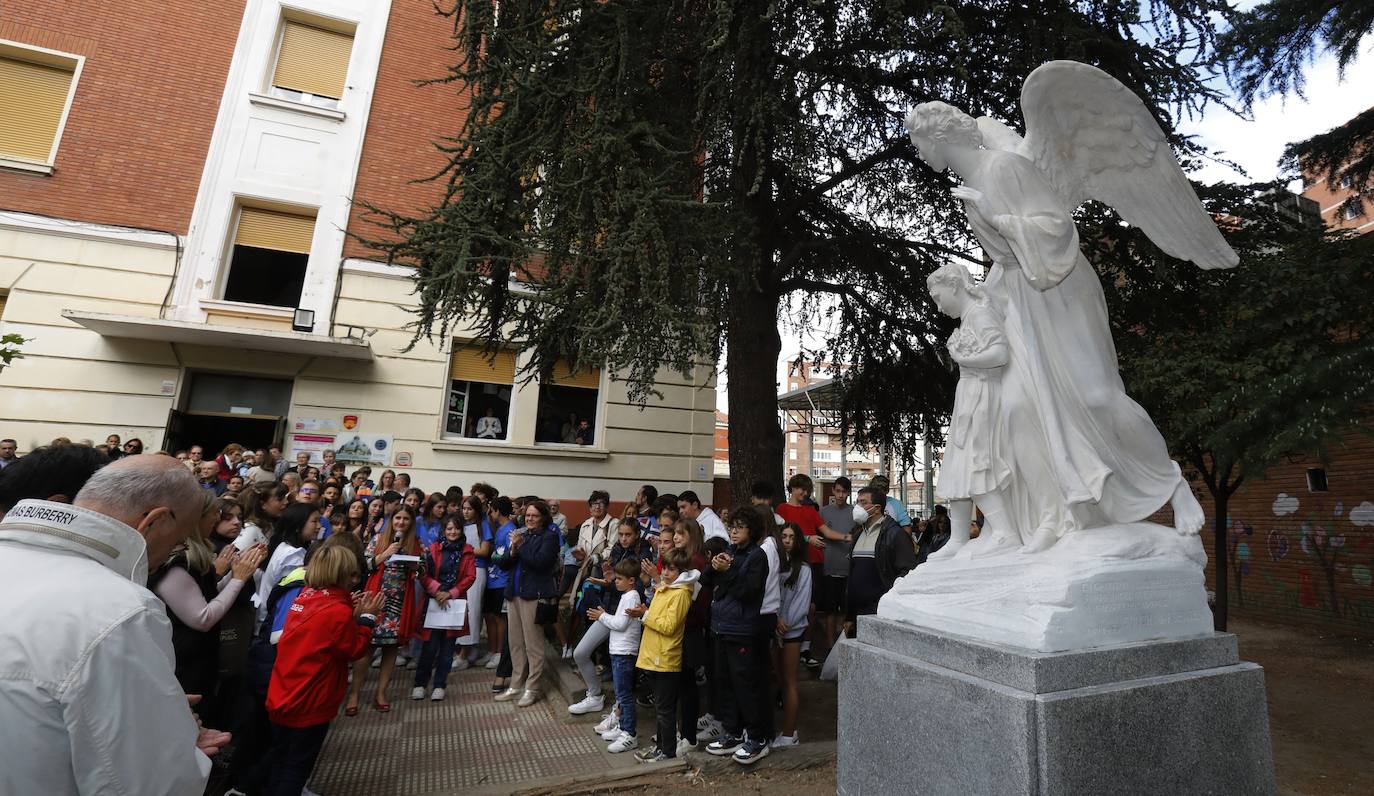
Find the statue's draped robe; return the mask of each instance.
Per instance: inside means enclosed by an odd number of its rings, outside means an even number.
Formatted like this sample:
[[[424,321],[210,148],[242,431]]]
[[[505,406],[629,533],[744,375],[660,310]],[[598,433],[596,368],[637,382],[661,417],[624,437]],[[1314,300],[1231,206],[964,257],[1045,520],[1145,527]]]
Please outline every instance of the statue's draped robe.
[[[1061,534],[1071,529],[1144,520],[1168,502],[1179,480],[1178,466],[1170,460],[1164,440],[1145,411],[1123,391],[1102,289],[1095,271],[1081,254],[1074,222],[1034,163],[1016,154],[985,149],[978,178],[968,181],[984,193],[987,215],[966,202],[971,227],[994,264],[984,287],[1003,317],[1010,354],[1002,390],[1002,451],[1013,473],[1010,509],[1019,531],[1026,536],[1048,525]]]

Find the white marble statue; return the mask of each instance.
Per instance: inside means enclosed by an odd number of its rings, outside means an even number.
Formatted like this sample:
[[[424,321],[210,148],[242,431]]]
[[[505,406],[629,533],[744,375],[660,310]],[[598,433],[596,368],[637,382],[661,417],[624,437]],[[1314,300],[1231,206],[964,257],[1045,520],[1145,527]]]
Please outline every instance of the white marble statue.
[[[948,348],[962,371],[938,495],[951,501],[951,543],[895,586],[879,613],[923,624],[947,596],[968,601],[968,588],[987,578],[1016,593],[1009,572],[1035,579],[1018,594],[1027,600],[1021,629],[986,637],[1043,649],[1049,646],[1198,632],[1205,611],[1200,570],[1206,559],[1197,536],[1205,516],[1147,413],[1126,394],[1119,374],[1101,284],[1080,250],[1072,213],[1087,198],[1105,202],[1167,252],[1205,268],[1232,268],[1238,261],[1191,189],[1157,123],[1137,96],[1103,71],[1080,63],[1059,60],[1042,65],[1025,80],[1021,100],[1028,135],[1023,139],[995,119],[975,119],[940,101],[918,105],[905,122],[921,158],[934,169],[953,171],[963,183],[952,192],[963,201],[974,233],[993,264],[983,285],[949,283],[938,271],[929,285],[941,309],[964,320]],[[1065,617],[1092,613],[1077,589],[1101,574],[1089,590],[1113,584],[1120,562],[1134,562],[1132,573],[1172,567],[1160,583],[1187,585],[1187,602],[1163,605],[1155,623],[1124,630],[1099,616],[1086,623]],[[967,545],[967,520],[975,503],[986,517],[985,533]],[[1175,533],[1143,521],[1168,503],[1172,507]],[[982,620],[974,604],[970,628]]]

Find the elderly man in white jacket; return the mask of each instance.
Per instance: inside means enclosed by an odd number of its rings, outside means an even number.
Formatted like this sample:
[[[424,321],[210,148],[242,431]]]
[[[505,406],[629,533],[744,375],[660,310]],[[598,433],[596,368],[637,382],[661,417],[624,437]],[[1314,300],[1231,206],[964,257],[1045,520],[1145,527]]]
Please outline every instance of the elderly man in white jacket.
[[[20,501],[0,523],[0,603],[13,607],[0,629],[0,745],[0,794],[127,794],[141,796],[202,793],[211,767],[206,752],[227,741],[226,734],[200,730],[175,677],[170,625],[163,603],[145,587],[150,561],[160,563],[185,538],[200,515],[201,495],[193,476],[174,458],[148,455],[127,457],[98,471],[78,494],[74,505],[38,500]]]

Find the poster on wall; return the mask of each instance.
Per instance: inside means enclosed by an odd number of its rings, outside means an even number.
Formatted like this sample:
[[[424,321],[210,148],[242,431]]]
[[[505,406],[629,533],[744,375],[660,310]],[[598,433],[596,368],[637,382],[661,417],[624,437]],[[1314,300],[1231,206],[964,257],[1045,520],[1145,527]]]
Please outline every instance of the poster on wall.
[[[371,466],[390,466],[392,453],[393,439],[392,435],[379,435],[351,432],[344,432],[336,435],[333,440],[337,461],[352,466],[360,466],[365,464]]]
[[[333,417],[326,418],[300,417],[293,422],[292,432],[299,434],[320,435],[334,435],[340,431],[338,419]]]
[[[322,450],[333,447],[335,439],[333,434],[298,433],[291,434],[290,449],[287,453],[290,462],[294,463],[297,453],[304,452],[309,454],[311,464],[317,466],[323,463]]]

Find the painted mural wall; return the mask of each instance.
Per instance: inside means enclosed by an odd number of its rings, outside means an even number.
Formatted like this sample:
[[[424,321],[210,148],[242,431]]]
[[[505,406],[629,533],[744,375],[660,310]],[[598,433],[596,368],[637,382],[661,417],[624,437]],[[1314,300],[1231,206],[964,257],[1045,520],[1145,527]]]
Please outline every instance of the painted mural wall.
[[[1374,635],[1374,438],[1355,429],[1333,446],[1324,464],[1315,457],[1296,458],[1271,468],[1264,477],[1245,484],[1232,499],[1230,509],[1230,615],[1304,626],[1354,637]],[[1309,491],[1307,468],[1325,468],[1328,491]],[[1204,529],[1203,537],[1209,556],[1213,557],[1214,533]],[[1210,499],[1203,489],[1198,496],[1209,516],[1209,529],[1212,515]],[[1214,570],[1209,562],[1207,587],[1214,588]]]

